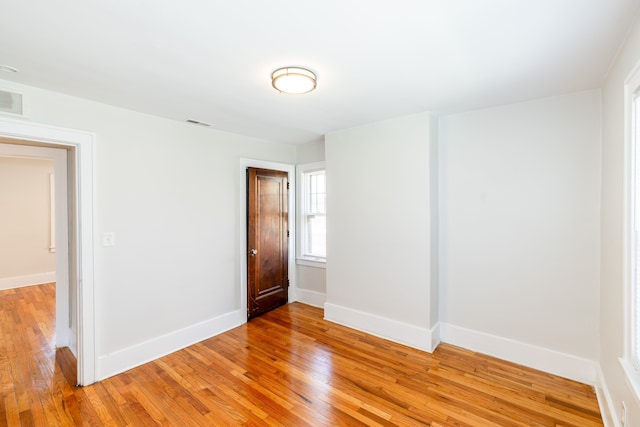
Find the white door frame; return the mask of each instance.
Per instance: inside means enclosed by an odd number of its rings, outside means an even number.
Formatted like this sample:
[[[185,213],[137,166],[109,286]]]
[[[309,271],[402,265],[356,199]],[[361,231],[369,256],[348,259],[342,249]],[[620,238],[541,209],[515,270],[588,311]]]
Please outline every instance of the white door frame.
[[[93,133],[45,125],[19,120],[9,119],[0,117],[0,136],[24,141],[26,145],[33,143],[47,147],[59,147],[63,146],[75,148],[76,178],[75,188],[77,196],[76,209],[77,225],[77,256],[78,276],[77,351],[77,384],[88,385],[97,381],[97,355],[95,345],[94,255],[93,207],[94,203],[94,151],[96,137]]]
[[[288,197],[288,226],[290,233],[289,237],[288,258],[288,270],[289,280],[288,301],[293,302],[297,300],[296,270],[295,255],[296,251],[295,222],[295,165],[243,158],[240,158],[240,217],[240,276],[241,280],[240,293],[240,312],[243,320],[242,323],[246,323],[247,319],[247,180],[246,171],[248,167],[266,169],[287,172],[290,185]]]

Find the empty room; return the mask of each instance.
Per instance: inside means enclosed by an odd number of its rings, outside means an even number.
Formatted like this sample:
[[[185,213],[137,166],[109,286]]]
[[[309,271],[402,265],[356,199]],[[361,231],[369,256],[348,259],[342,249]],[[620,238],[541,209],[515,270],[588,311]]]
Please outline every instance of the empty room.
[[[247,1],[128,2],[3,0],[0,41],[0,426],[254,425],[259,426],[640,426],[640,179],[640,0],[490,1]]]

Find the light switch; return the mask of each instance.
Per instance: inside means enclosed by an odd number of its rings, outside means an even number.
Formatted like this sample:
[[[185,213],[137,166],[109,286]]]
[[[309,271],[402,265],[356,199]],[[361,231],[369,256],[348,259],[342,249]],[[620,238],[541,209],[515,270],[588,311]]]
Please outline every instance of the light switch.
[[[114,246],[115,246],[115,233],[113,232],[107,232],[103,233],[103,246],[107,247]]]

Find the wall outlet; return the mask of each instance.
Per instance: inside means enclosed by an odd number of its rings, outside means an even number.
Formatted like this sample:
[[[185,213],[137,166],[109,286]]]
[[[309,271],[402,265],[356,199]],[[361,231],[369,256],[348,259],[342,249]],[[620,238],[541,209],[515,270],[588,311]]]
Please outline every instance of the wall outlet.
[[[622,401],[621,420],[621,426],[624,427],[627,425],[627,420],[626,405],[624,401]]]
[[[106,247],[115,246],[115,233],[111,232],[106,232],[104,233],[103,234],[103,246]]]

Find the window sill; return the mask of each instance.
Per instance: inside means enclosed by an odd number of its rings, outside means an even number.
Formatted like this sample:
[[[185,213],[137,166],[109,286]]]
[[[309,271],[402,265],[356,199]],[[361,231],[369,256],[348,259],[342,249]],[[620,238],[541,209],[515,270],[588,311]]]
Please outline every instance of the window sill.
[[[625,379],[629,387],[632,391],[635,398],[637,404],[640,404],[640,373],[635,369],[631,363],[623,358],[619,358],[619,361],[622,367],[625,374]]]
[[[296,264],[299,265],[311,267],[318,268],[326,269],[326,261],[322,261],[307,259],[296,259]]]

